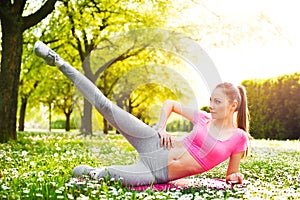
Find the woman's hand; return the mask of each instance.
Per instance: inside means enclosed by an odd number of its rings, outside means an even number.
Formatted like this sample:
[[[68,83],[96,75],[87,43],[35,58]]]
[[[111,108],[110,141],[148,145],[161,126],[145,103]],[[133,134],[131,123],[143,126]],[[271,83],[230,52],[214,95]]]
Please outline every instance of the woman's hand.
[[[174,147],[173,139],[172,135],[168,134],[167,131],[163,130],[158,130],[158,134],[160,135],[160,144],[161,148],[163,145],[166,150],[166,148],[170,150],[170,149]]]
[[[244,175],[238,172],[234,173],[233,173],[227,176],[226,178],[226,182],[232,184],[242,184],[243,178],[244,180]]]

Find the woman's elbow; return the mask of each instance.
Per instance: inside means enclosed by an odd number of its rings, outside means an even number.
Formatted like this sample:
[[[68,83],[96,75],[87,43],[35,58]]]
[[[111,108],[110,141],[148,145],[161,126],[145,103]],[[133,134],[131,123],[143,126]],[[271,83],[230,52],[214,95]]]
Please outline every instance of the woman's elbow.
[[[168,100],[170,99],[166,100],[165,99],[164,106],[165,107],[167,107],[172,109],[173,110],[175,106],[176,102],[173,100]]]

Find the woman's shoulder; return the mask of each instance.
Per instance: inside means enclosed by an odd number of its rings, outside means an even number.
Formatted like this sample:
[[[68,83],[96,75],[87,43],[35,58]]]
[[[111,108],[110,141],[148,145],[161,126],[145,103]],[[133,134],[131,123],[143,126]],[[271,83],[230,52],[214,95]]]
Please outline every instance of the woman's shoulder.
[[[236,153],[240,152],[245,151],[249,143],[248,139],[247,132],[242,129],[238,128],[237,127],[235,135],[232,139],[233,145],[232,143],[233,151],[232,153]]]
[[[236,134],[240,139],[244,141],[248,141],[248,133],[242,129],[241,128],[237,128],[236,130]]]
[[[236,132],[240,133],[241,134],[246,134],[247,136],[247,132],[240,128],[236,128]]]

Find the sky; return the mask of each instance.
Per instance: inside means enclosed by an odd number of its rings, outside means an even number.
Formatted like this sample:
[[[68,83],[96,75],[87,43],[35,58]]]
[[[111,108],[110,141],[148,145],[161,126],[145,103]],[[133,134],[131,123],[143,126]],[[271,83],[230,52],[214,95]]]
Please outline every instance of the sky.
[[[205,50],[215,64],[223,80],[238,84],[245,79],[269,78],[291,73],[300,72],[300,40],[300,28],[298,20],[300,19],[300,12],[298,12],[299,5],[298,1],[292,0],[211,0],[207,0],[195,5],[179,14],[178,17],[181,18],[183,23],[202,23],[205,14],[212,19],[216,16],[219,16],[219,23],[225,22],[237,26],[242,25],[231,30],[232,36],[244,34],[242,39],[237,39],[234,44],[218,45],[216,46],[207,44],[216,40],[226,43],[226,37],[220,39],[221,35],[217,36],[216,34],[210,37],[207,34],[208,41],[200,41],[200,44]],[[250,28],[249,35],[247,35],[247,31],[241,29]],[[260,20],[259,16],[264,16],[264,20]],[[202,11],[207,10],[206,14]]]

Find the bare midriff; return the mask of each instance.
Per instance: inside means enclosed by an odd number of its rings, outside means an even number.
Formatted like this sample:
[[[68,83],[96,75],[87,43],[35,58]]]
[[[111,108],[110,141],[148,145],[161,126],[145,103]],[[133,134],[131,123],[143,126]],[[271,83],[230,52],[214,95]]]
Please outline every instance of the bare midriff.
[[[168,160],[168,177],[169,181],[175,180],[181,178],[197,174],[202,173],[205,171],[201,165],[193,158],[187,150],[182,143],[182,141],[174,141],[174,148],[169,149]]]

